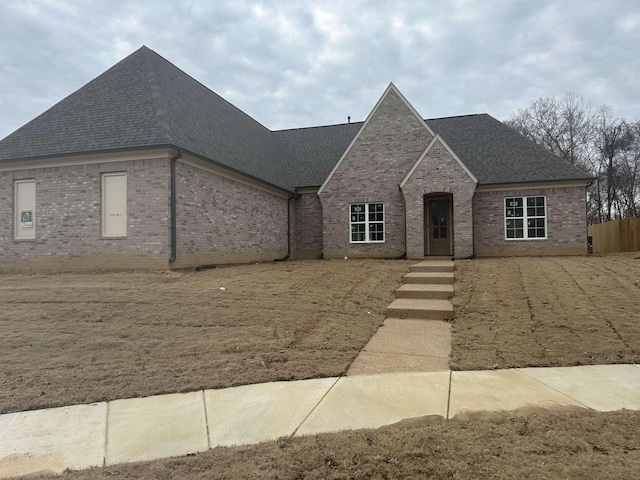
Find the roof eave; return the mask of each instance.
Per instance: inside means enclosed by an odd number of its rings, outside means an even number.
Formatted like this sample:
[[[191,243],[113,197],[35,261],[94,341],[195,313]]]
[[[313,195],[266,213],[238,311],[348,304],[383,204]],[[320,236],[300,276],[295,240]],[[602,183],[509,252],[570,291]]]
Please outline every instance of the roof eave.
[[[8,158],[0,160],[0,166],[4,163],[34,161],[46,159],[52,159],[68,157],[76,157],[92,155],[101,155],[115,153],[121,153],[129,151],[138,151],[162,149],[171,149],[176,151],[180,150],[184,153],[221,168],[276,189],[292,196],[297,195],[294,189],[275,184],[242,171],[234,168],[173,144],[162,144],[104,149],[95,150],[60,153],[48,155],[40,155],[24,157]]]
[[[564,184],[573,184],[578,187],[582,184],[587,187],[591,185],[595,179],[595,177],[582,177],[578,178],[557,179],[517,181],[501,182],[486,182],[478,181],[477,188],[481,190],[484,188],[490,188],[494,189],[499,188],[504,188],[506,189],[510,186],[523,186],[528,184],[533,185],[549,184],[553,185]]]

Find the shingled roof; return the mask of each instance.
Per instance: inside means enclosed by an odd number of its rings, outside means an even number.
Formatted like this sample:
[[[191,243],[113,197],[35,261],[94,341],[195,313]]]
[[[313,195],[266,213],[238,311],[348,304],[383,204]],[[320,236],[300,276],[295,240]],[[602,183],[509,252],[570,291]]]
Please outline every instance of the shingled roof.
[[[244,174],[290,191],[286,173],[280,166],[276,141],[270,130],[148,48],[143,46],[120,62],[0,142],[0,161],[13,160],[158,147],[175,147]]]
[[[186,152],[245,175],[289,191],[296,187],[320,186],[362,126],[362,122],[307,128],[271,131],[151,50],[144,46],[4,139],[0,143],[0,162],[94,153],[163,147],[179,148]],[[589,179],[587,173],[550,153],[489,115],[482,114],[426,120],[427,124],[446,141],[482,184],[490,184]]]
[[[550,181],[588,180],[592,178],[587,172],[573,165],[523,136],[515,130],[487,114],[478,114],[425,120],[428,125],[444,139],[476,177],[480,185]]]

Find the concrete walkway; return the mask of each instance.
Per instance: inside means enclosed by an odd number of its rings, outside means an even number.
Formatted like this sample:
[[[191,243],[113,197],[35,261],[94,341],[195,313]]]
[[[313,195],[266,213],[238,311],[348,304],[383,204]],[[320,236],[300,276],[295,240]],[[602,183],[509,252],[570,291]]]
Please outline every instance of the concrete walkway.
[[[396,290],[396,300],[387,307],[387,318],[352,364],[347,372],[347,376],[403,372],[427,372],[448,371],[451,348],[451,324],[444,320],[453,318],[454,270],[454,262],[449,260],[427,260],[408,267],[410,272],[403,277],[403,285]]]
[[[510,410],[528,406],[556,407],[573,406],[601,411],[628,409],[640,410],[640,365],[604,365],[555,368],[530,368],[503,370],[456,372],[412,372],[271,383],[98,403],[0,415],[0,478],[37,472],[54,472],[191,454],[219,446],[250,444],[286,436],[297,436],[351,429],[375,428],[408,418],[430,415],[452,418],[460,412]]]

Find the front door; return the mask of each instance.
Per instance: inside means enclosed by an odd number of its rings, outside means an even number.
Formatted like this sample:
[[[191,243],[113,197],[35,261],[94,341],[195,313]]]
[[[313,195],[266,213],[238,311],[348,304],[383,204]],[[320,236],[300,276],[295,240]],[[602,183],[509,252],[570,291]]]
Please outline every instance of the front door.
[[[426,198],[425,207],[425,256],[448,256],[452,255],[452,239],[451,216],[451,198]]]

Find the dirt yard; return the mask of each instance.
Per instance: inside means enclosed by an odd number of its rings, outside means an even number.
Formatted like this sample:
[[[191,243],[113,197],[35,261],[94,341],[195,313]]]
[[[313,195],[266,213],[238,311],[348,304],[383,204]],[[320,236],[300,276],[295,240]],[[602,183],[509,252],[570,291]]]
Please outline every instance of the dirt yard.
[[[384,319],[385,310],[411,261],[335,260],[291,262],[237,266],[199,272],[33,275],[0,275],[0,413],[105,400],[281,380],[336,376],[344,373]],[[600,257],[516,258],[457,261],[452,361],[453,369],[487,369],[508,367],[640,362],[640,260],[636,254]]]
[[[335,376],[343,374],[385,318],[385,311],[411,262],[393,261],[337,260],[333,261],[308,261],[245,265],[198,272],[157,274],[145,273],[30,275],[0,275],[0,413],[115,399],[282,380]]]
[[[342,375],[384,319],[384,311],[411,262],[350,260],[294,262],[240,266],[202,272],[32,276],[0,275],[0,412],[278,380]],[[62,478],[71,480],[115,478],[245,479],[404,478],[463,479],[634,478],[640,470],[640,412],[529,411],[459,416],[450,421],[434,418],[416,419],[380,429],[286,439],[247,447],[221,448],[182,458],[65,473]],[[640,259],[640,254],[585,258],[506,259],[457,261],[452,367],[462,369],[500,368],[514,366],[638,362],[640,351]]]
[[[451,368],[461,370],[486,369],[533,366],[566,366],[590,364],[640,363],[640,253],[630,254],[584,257],[519,258],[484,259],[456,262],[455,308]]]

